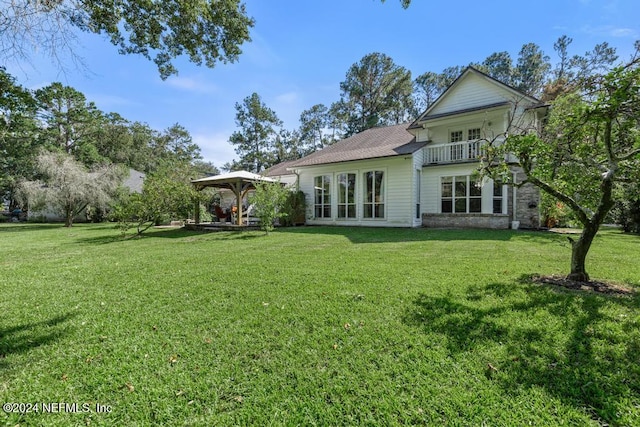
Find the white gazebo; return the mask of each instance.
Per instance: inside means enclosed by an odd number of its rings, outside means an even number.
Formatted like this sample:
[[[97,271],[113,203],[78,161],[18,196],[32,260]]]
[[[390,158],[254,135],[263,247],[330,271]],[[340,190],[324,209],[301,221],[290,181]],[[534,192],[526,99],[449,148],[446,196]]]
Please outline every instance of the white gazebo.
[[[236,171],[228,173],[212,176],[191,181],[196,190],[200,191],[204,188],[209,187],[219,188],[231,190],[235,194],[236,200],[236,205],[238,209],[237,216],[237,225],[242,225],[242,200],[248,191],[255,188],[255,183],[274,183],[278,181],[261,175],[246,171]],[[195,223],[200,224],[200,214],[199,203],[196,203],[195,216]]]

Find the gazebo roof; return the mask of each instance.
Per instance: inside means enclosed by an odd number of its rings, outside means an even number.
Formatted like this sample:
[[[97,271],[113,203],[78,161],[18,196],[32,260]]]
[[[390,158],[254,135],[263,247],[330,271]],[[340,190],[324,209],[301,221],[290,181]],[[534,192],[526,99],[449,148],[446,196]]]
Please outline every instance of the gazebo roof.
[[[237,171],[194,180],[191,181],[193,185],[199,188],[212,187],[227,188],[231,189],[238,188],[235,186],[246,184],[251,184],[255,182],[277,182],[276,180],[261,175],[246,171]]]

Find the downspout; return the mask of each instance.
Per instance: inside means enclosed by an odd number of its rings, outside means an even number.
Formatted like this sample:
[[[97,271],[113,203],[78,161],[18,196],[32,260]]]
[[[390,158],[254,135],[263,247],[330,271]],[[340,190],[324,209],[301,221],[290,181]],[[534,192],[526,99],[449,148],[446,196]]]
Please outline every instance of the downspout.
[[[513,184],[514,184],[512,188],[512,224],[514,223],[513,222],[517,221],[517,188],[515,184],[516,184],[517,176],[516,172],[512,172],[513,174]]]

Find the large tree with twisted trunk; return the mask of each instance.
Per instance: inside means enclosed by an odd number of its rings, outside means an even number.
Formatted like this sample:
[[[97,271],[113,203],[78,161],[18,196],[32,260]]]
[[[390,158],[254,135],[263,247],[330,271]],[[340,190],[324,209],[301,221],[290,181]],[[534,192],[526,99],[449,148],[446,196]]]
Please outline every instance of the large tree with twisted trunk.
[[[533,184],[569,208],[582,226],[582,232],[577,240],[570,239],[572,248],[571,266],[568,279],[584,282],[589,281],[586,265],[586,257],[598,231],[620,194],[616,189],[627,187],[640,180],[640,57],[637,52],[628,63],[616,67],[605,73],[592,75],[582,80],[552,102],[550,111],[545,123],[537,129],[532,129],[507,136],[504,144],[490,147],[483,167],[493,175],[505,174],[508,164],[503,160],[508,152],[515,157],[515,162],[527,175],[526,181]]]

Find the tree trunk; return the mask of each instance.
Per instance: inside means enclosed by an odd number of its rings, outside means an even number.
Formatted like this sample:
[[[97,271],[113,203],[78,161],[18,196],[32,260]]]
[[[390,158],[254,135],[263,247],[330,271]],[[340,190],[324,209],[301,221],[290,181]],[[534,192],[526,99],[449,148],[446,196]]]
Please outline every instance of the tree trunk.
[[[72,207],[67,206],[65,210],[65,227],[71,227],[73,222],[73,215],[74,211]]]
[[[572,246],[571,271],[567,278],[579,282],[588,282],[590,279],[585,267],[585,263],[587,255],[593,240],[598,230],[598,226],[591,223],[585,226],[580,237],[576,242],[570,239]]]

